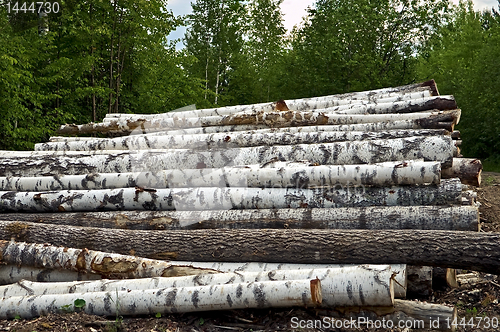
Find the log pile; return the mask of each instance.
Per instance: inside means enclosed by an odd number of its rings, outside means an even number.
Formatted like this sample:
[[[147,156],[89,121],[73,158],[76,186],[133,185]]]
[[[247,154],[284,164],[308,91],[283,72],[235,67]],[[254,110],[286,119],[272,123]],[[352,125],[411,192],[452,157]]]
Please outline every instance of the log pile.
[[[434,81],[400,87],[297,100],[150,115],[110,114],[100,123],[61,126],[58,136],[28,152],[0,151],[0,248],[3,265],[0,269],[1,292],[0,317],[31,317],[55,311],[82,298],[86,312],[102,315],[142,314],[247,308],[306,306],[328,311],[332,317],[386,317],[396,321],[398,317],[439,317],[442,321],[456,318],[456,310],[396,298],[427,296],[432,292],[433,266],[438,267],[445,284],[454,285],[454,268],[500,273],[499,240],[479,232],[479,214],[473,186],[481,185],[481,161],[463,158],[460,153],[460,133],[453,129],[461,117],[453,96],[440,96]],[[485,243],[485,248],[472,250],[476,243]],[[107,280],[143,278],[139,280]]]

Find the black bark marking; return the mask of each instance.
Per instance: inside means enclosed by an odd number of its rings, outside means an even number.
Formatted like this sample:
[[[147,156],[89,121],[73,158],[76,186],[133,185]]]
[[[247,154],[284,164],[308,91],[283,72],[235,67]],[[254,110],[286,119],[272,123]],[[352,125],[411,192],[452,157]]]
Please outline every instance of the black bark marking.
[[[195,290],[192,295],[191,297],[191,301],[194,307],[197,308],[198,308],[199,298],[199,291],[197,290]]]
[[[266,304],[267,300],[266,299],[265,293],[263,290],[263,285],[261,284],[254,284],[253,287],[253,292],[255,301],[256,299],[257,307],[260,308],[264,308]]]

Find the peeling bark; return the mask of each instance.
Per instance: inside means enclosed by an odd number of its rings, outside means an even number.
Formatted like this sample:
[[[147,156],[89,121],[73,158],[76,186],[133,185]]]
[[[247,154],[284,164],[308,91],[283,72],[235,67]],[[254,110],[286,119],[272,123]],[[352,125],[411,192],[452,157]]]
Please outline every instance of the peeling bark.
[[[173,270],[172,265],[165,261],[146,259],[132,256],[115,254],[84,249],[76,249],[64,247],[58,247],[45,244],[8,242],[0,240],[0,253],[2,263],[46,269],[61,269],[81,273],[97,274],[104,278],[120,279],[123,278],[146,278],[170,276]],[[215,273],[218,271],[204,270],[195,270],[196,272],[211,273]]]
[[[159,170],[174,169],[183,169],[218,168],[237,165],[263,164],[278,159],[282,161],[300,161],[304,160],[321,165],[371,164],[390,161],[421,159],[428,161],[439,161],[443,168],[450,166],[453,160],[453,152],[455,148],[449,136],[430,136],[428,137],[415,137],[387,140],[377,140],[315,144],[305,144],[281,146],[269,146],[232,149],[216,149],[208,151],[195,151],[186,149],[174,150],[156,150],[136,152],[114,153],[107,151],[99,151],[93,154],[78,152],[66,153],[68,156],[58,156],[59,152],[36,151],[31,153],[31,157],[20,157],[2,158],[0,166],[0,176],[49,176],[65,174],[111,173],[150,171],[155,172]]]
[[[32,318],[50,313],[61,313],[68,304],[72,310],[75,299],[83,299],[87,304],[81,309],[88,314],[110,316],[189,312],[213,310],[223,310],[298,306],[315,307],[321,303],[321,298],[316,300],[311,293],[317,293],[321,296],[321,287],[319,282],[313,284],[313,280],[295,280],[291,281],[280,281],[258,282],[247,284],[235,284],[208,286],[153,289],[134,291],[78,293],[19,297],[12,297],[0,300],[1,307],[0,318],[5,319],[11,319],[17,316],[24,318]]]
[[[5,213],[0,215],[0,219],[4,221],[13,221],[60,225],[138,230],[182,230],[205,229],[259,229],[264,228],[281,229],[412,229],[432,230],[479,231],[479,215],[478,208],[474,206],[415,206],[409,207],[396,206],[392,207],[324,208],[274,209],[219,210],[207,211],[135,211],[105,212],[59,213]]]
[[[129,150],[174,149],[185,149],[206,150],[216,148],[229,148],[278,145],[312,144],[350,141],[373,140],[402,138],[418,136],[436,136],[450,134],[446,130],[422,129],[420,130],[402,130],[371,132],[345,132],[337,131],[331,132],[327,131],[317,132],[271,132],[267,133],[247,132],[223,133],[188,135],[167,135],[163,136],[137,135],[107,139],[80,140],[53,142],[35,144],[35,151],[82,151],[105,150]]]
[[[313,112],[298,112],[294,111],[274,112],[241,113],[225,116],[215,116],[196,118],[168,118],[147,120],[143,119],[112,121],[104,123],[92,123],[80,125],[62,125],[58,131],[59,134],[66,135],[92,134],[99,133],[111,133],[123,135],[128,135],[134,130],[140,133],[187,128],[197,128],[214,126],[241,125],[263,125],[269,127],[310,126],[321,125],[340,125],[407,120],[417,120],[424,123],[429,122],[434,124],[436,120],[458,124],[461,110],[450,110],[452,111],[407,113],[401,114],[344,114]],[[427,125],[423,128],[436,128]]]
[[[5,298],[7,297],[37,295],[100,292],[114,292],[156,289],[221,285],[225,285],[237,283],[242,284],[249,284],[255,282],[304,280],[316,278],[320,280],[322,291],[322,307],[347,306],[392,306],[394,301],[394,295],[392,279],[395,272],[389,266],[363,265],[353,267],[346,267],[334,269],[290,270],[277,270],[258,272],[242,272],[232,273],[202,274],[193,276],[162,278],[146,278],[130,280],[104,280],[79,282],[47,283],[32,282],[23,280],[15,284],[0,287],[0,295]]]
[[[301,208],[307,207],[314,208],[360,207],[369,206],[402,206],[461,204],[462,187],[459,179],[441,180],[440,185],[429,185],[389,187],[350,187],[309,189],[291,188],[194,188],[180,188],[145,190],[141,188],[132,188],[93,190],[76,190],[45,192],[0,192],[0,210],[11,212],[66,212],[141,210],[171,210],[186,211],[209,210]]]
[[[496,274],[500,274],[500,234],[450,231],[424,230],[278,230],[263,229],[259,230],[227,230],[151,231],[119,230],[47,225],[2,221],[0,225],[0,238],[8,240],[13,239],[28,242],[47,242],[54,245],[125,254],[132,252],[137,256],[155,259],[171,259],[187,261],[231,261],[336,264],[403,264],[446,267],[479,271]]]
[[[44,191],[110,189],[133,187],[152,188],[226,187],[290,188],[308,188],[324,186],[349,185],[368,185],[377,186],[431,184],[440,184],[441,166],[438,162],[401,161],[367,165],[319,166],[298,165],[286,163],[282,166],[275,164],[271,164],[271,168],[262,168],[258,165],[239,167],[226,167],[218,169],[205,168],[201,169],[168,170],[155,172],[114,173],[95,173],[84,175],[71,175],[32,177],[0,177],[0,190],[7,191]]]

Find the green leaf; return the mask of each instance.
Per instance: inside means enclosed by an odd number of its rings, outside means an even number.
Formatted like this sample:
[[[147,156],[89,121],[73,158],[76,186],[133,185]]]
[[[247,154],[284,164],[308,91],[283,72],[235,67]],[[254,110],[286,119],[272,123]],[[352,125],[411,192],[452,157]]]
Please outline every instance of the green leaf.
[[[74,302],[75,309],[76,308],[81,308],[85,306],[86,302],[84,299],[76,299]]]

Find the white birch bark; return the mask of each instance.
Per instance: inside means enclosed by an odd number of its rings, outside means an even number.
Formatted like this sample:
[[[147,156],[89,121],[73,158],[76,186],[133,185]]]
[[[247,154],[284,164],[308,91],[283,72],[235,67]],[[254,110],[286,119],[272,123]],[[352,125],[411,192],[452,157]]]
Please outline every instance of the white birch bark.
[[[132,291],[80,293],[17,297],[4,298],[0,300],[0,319],[11,319],[17,316],[24,318],[31,318],[56,312],[61,313],[63,308],[69,304],[72,309],[75,299],[83,299],[86,304],[82,309],[88,314],[110,316],[190,312],[214,310],[227,310],[251,308],[265,308],[298,306],[315,307],[322,302],[312,292],[322,295],[319,281],[315,287],[310,286],[313,280],[295,280],[291,281],[278,281],[258,282],[247,284],[237,284],[171,288]]]
[[[331,132],[276,132],[262,133],[246,132],[203,134],[193,135],[167,135],[163,136],[135,135],[110,139],[100,139],[41,143],[35,144],[35,151],[81,151],[104,150],[139,150],[162,149],[185,149],[206,150],[214,148],[231,148],[261,146],[329,143],[336,142],[402,138],[420,136],[434,136],[447,134],[446,130],[424,129],[422,130],[402,130],[371,132],[356,132],[352,131],[346,132],[337,131]]]
[[[392,271],[390,266],[377,266],[361,265],[354,267],[344,267],[336,269],[270,270],[272,271],[207,274],[202,274],[194,276],[163,278],[146,278],[130,280],[105,280],[78,282],[47,283],[33,282],[23,280],[15,284],[0,287],[0,295],[5,298],[7,297],[37,295],[98,292],[115,292],[154,289],[223,285],[236,283],[247,284],[254,282],[304,280],[318,278],[321,282],[323,306],[327,307],[340,306],[392,306],[394,301],[394,291],[392,287],[391,279],[396,272]]]
[[[106,278],[145,278],[169,276],[172,270],[172,266],[168,261],[156,260],[84,249],[65,248],[44,244],[17,242],[0,241],[0,250],[2,254],[2,262],[20,266],[27,266],[46,269],[61,269],[81,273],[97,274]],[[202,270],[198,270],[194,269],[192,273],[215,273],[218,271]]]
[[[81,190],[42,192],[24,192],[0,191],[0,209],[4,211],[19,212],[57,212],[70,211],[74,212],[108,210],[179,210],[183,211],[204,210],[259,209],[302,208],[306,207],[315,208],[359,207],[368,206],[404,206],[427,205],[461,204],[462,187],[459,179],[441,180],[440,185],[425,185],[406,187],[352,187],[323,189],[277,188],[182,188],[146,190],[138,188],[129,188],[102,190]]]
[[[295,110],[308,109],[315,109],[327,107],[328,104],[321,104],[331,100],[336,107],[335,103],[350,103],[358,101],[368,101],[373,103],[385,99],[389,102],[403,100],[413,99],[439,95],[435,82],[427,82],[399,87],[347,93],[317,97],[291,100],[285,100],[287,105],[293,105]],[[226,115],[243,111],[261,111],[259,110],[269,111],[273,109],[273,103],[261,103],[259,104],[230,106],[226,107],[210,109],[198,110],[194,112],[174,112],[186,117],[195,117],[217,115]],[[122,118],[131,117],[134,115],[126,114],[111,113],[106,115],[106,118]],[[139,117],[172,116],[172,112],[163,114],[137,115]]]
[[[335,98],[335,96],[326,96],[322,97],[288,100],[284,101],[289,109],[297,111],[304,111],[322,109],[346,105],[389,104],[403,101],[416,100],[432,97],[429,90],[406,93],[374,94],[370,96],[361,96],[357,99],[347,98]],[[240,112],[246,112],[271,111],[275,109],[274,103],[260,103],[261,104],[231,106],[218,108],[196,110],[181,112],[171,112],[159,114],[120,114],[112,113],[105,116],[102,122],[109,122],[118,119],[149,119],[179,117],[185,118],[190,117],[199,117],[225,115],[234,114]]]
[[[172,169],[183,169],[218,168],[237,165],[263,164],[278,159],[285,161],[298,161],[307,160],[311,163],[322,165],[372,164],[381,162],[420,159],[427,161],[437,161],[441,163],[443,168],[452,166],[454,147],[450,136],[431,136],[427,137],[414,137],[386,140],[375,140],[318,144],[304,144],[285,146],[268,146],[228,149],[215,149],[208,151],[196,151],[187,149],[169,150],[158,150],[118,153],[114,151],[77,152],[73,151],[67,152],[38,151],[32,152],[22,158],[23,152],[15,157],[3,157],[0,166],[0,176],[42,176],[67,174],[112,173],[153,171]]]
[[[375,230],[390,229],[454,230],[459,231],[479,231],[479,212],[476,206],[385,206],[383,207],[368,207],[293,209],[257,209],[235,210],[189,211],[119,211],[68,213],[5,213],[0,216],[0,220],[7,221],[32,222],[60,225],[139,230],[180,230],[203,229],[253,229],[257,228],[280,229],[371,229]]]
[[[402,162],[391,162],[369,165],[329,165],[311,166],[287,165],[283,167],[274,164],[272,168],[251,167],[226,167],[218,169],[207,168],[203,169],[181,169],[152,172],[112,173],[95,173],[83,175],[71,175],[36,177],[0,177],[0,190],[7,191],[38,191],[112,189],[131,187],[156,188],[223,187],[287,188],[294,187],[307,188],[323,186],[350,185],[368,185],[381,186],[396,185],[439,184],[441,176],[441,165],[437,162],[400,161]]]
[[[15,265],[8,264],[4,265],[0,265],[0,285],[6,285],[15,283],[24,280],[43,282],[62,282],[79,281],[98,280],[102,278],[100,275],[83,273],[59,269],[57,270]]]
[[[340,125],[407,120],[429,121],[437,117],[446,117],[457,125],[460,117],[460,110],[450,110],[452,111],[407,113],[401,114],[347,114],[325,113],[319,111],[299,112],[295,111],[273,112],[241,113],[225,116],[216,116],[189,118],[168,118],[147,120],[143,119],[133,120],[119,120],[102,123],[92,123],[80,125],[62,125],[58,131],[59,134],[70,135],[101,133],[109,133],[127,135],[134,131],[141,133],[176,129],[231,125],[263,125],[269,127],[280,127],[326,125]]]

